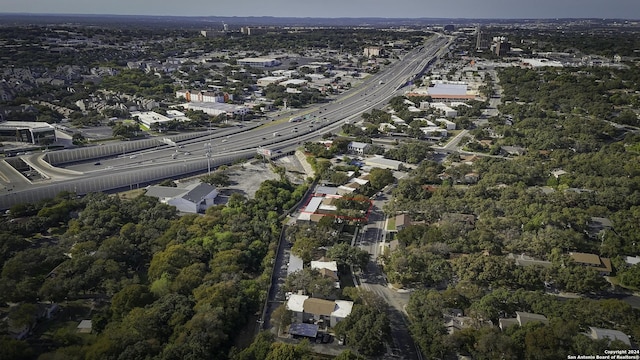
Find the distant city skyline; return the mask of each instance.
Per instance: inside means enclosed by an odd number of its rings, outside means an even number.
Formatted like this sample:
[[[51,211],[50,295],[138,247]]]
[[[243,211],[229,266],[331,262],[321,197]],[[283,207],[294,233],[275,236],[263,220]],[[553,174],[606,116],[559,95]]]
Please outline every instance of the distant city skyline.
[[[113,0],[105,1],[83,0],[0,0],[0,13],[67,14],[157,15],[190,16],[262,16],[285,17],[337,18],[344,17],[354,18],[371,17],[394,18],[412,18],[523,19],[584,18],[601,18],[640,19],[640,0],[536,0],[460,0],[446,1],[424,0],[397,0],[393,1],[373,0],[328,0],[320,1],[298,0],[272,0],[268,1],[250,0],[221,1],[193,0],[187,2],[160,0],[149,1],[133,0]]]

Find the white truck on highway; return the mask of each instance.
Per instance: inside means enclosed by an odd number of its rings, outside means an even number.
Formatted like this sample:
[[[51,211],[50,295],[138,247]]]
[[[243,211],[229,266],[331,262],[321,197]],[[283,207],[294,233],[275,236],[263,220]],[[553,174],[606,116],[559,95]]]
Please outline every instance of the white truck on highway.
[[[274,132],[273,135],[273,137],[276,137],[280,135],[278,132]]]

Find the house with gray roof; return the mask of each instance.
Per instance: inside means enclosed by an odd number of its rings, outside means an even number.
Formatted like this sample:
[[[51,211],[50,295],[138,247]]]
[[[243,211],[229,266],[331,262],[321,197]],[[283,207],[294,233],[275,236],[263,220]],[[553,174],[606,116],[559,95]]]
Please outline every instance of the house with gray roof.
[[[204,183],[193,183],[183,187],[152,186],[148,187],[145,195],[158,198],[163,203],[174,206],[181,212],[190,213],[203,213],[208,208],[214,205],[214,201],[218,194],[218,190],[214,186]]]
[[[516,314],[516,318],[503,318],[499,319],[499,328],[504,331],[508,327],[516,325],[523,326],[528,323],[533,322],[539,322],[545,324],[549,323],[548,319],[544,315],[538,314],[525,312],[521,312],[517,311]]]
[[[622,332],[617,330],[611,329],[606,329],[593,327],[589,327],[590,331],[587,335],[593,339],[596,340],[608,339],[610,342],[616,340],[620,341],[629,346],[631,346],[631,344],[629,336]]]

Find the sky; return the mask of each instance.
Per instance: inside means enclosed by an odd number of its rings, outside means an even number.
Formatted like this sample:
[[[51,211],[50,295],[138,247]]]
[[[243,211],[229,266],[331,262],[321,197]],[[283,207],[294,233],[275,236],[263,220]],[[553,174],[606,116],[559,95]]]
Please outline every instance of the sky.
[[[335,18],[340,17],[435,18],[574,18],[605,18],[640,19],[640,0],[190,0],[186,1],[174,0],[0,0],[0,13],[108,14],[140,15],[209,16],[254,16]]]

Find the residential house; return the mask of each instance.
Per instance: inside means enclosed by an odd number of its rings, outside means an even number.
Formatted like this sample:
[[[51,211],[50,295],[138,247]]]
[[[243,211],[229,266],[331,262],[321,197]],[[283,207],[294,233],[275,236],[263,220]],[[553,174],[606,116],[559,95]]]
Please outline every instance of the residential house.
[[[625,263],[630,266],[636,265],[636,264],[640,263],[640,256],[633,256],[635,257],[629,256],[625,256]]]
[[[543,315],[525,312],[516,312],[516,318],[507,318],[499,319],[499,326],[501,330],[503,330],[511,326],[516,325],[523,326],[528,323],[533,322],[540,322],[546,324],[550,321]]]
[[[410,225],[411,225],[411,218],[409,214],[398,214],[400,215],[396,215],[395,219],[396,231],[400,231]]]
[[[478,182],[480,178],[480,175],[476,172],[472,172],[465,174],[463,178],[463,182],[467,184],[474,184]]]
[[[92,332],[92,320],[81,320],[81,322],[77,325],[77,329],[76,327],[78,333],[83,333],[88,334]]]
[[[304,320],[303,316],[304,312],[304,302],[310,297],[307,295],[291,294],[288,299],[286,305],[287,310],[292,312],[297,322],[303,322]]]
[[[318,323],[322,323],[334,328],[336,324],[344,319],[351,313],[353,306],[353,301],[337,300],[334,301],[307,297],[305,300],[303,295],[297,295],[293,301],[294,295],[292,295],[287,303],[287,308],[293,312],[296,319],[303,319],[299,322]],[[302,305],[300,308],[300,301],[302,301]]]
[[[552,263],[549,261],[541,260],[528,256],[524,254],[516,255],[511,253],[507,255],[507,258],[514,261],[517,266],[527,267],[528,266],[540,266],[546,268],[551,267]]]
[[[428,127],[421,127],[420,130],[422,131],[424,140],[425,139],[435,141],[439,141],[448,136],[448,130],[440,127],[438,126],[430,126]]]
[[[589,327],[590,331],[587,335],[594,340],[608,339],[610,342],[616,340],[620,341],[629,346],[632,346],[629,337],[621,331],[610,329],[605,329],[593,327]]]
[[[204,183],[195,183],[182,187],[148,186],[146,195],[158,198],[163,203],[174,206],[181,212],[192,213],[203,213],[208,208],[214,205],[214,201],[218,194],[218,190],[214,186]]]
[[[613,228],[613,224],[610,219],[601,217],[592,217],[590,221],[589,221],[587,225],[588,227],[587,232],[590,238],[600,238],[604,237],[605,233]]]
[[[501,146],[501,152],[506,155],[518,156],[523,155],[526,153],[526,149],[522,147],[516,146]]]
[[[605,276],[609,275],[612,271],[612,266],[610,258],[602,258],[595,254],[574,252],[570,252],[569,255],[573,260],[575,262],[584,266],[597,270],[600,274]]]
[[[370,145],[371,144],[359,142],[350,142],[347,147],[348,151],[348,152],[359,155],[364,155],[367,150],[369,149]]]
[[[337,273],[338,271],[337,266],[337,262],[335,261],[311,261],[310,267],[313,269],[323,272],[322,271],[328,272],[333,274],[328,277],[330,277],[336,279],[337,279]],[[327,260],[325,259],[320,259],[323,260]]]
[[[338,193],[338,191],[336,187],[318,186],[316,189],[314,194],[317,195],[323,196],[328,195],[337,195]]]
[[[473,328],[477,329],[481,327],[487,326],[487,328],[494,325],[488,320],[483,321],[472,317],[465,316],[462,309],[450,309],[447,311],[443,312],[444,322],[445,327],[449,335],[464,329],[467,328]]]

